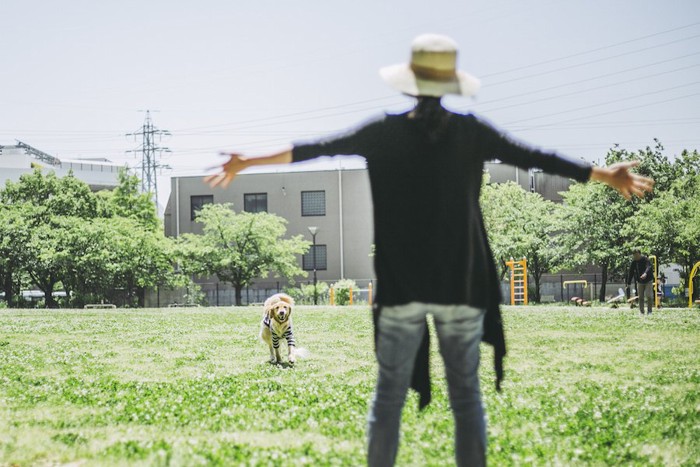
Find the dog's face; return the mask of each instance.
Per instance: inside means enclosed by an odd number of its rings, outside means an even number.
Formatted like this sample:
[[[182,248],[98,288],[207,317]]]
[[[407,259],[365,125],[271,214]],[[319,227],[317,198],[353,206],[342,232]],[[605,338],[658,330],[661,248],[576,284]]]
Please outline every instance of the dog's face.
[[[274,304],[270,309],[270,316],[277,321],[281,323],[286,322],[290,318],[292,311],[292,305],[284,301],[280,300],[280,301]]]

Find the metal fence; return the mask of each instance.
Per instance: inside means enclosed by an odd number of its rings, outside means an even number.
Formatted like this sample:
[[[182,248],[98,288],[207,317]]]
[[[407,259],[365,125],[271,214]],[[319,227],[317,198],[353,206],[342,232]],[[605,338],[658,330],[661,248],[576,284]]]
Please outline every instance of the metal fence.
[[[598,300],[601,287],[601,275],[597,273],[585,274],[548,274],[542,276],[540,290],[542,303],[569,302],[572,297],[579,297],[589,301]],[[289,288],[312,284],[312,281],[307,280],[290,285],[285,281],[261,281],[243,289],[241,295],[242,305],[258,304],[263,303],[267,297],[280,292],[284,292]],[[230,284],[217,282],[206,282],[197,284],[203,296],[203,304],[210,306],[231,306],[235,304],[235,290]],[[161,307],[186,304],[193,299],[194,291],[184,287],[173,290],[164,289],[149,291],[146,298],[146,306]],[[353,291],[353,304],[370,304],[370,284],[372,284],[372,292],[376,295],[377,281],[370,279],[355,279],[357,286]],[[606,282],[606,299],[616,296],[625,288],[625,283],[618,279]],[[510,289],[507,280],[500,283],[503,304],[509,303]],[[323,305],[330,304],[330,293],[326,292],[318,295],[318,304]],[[528,285],[530,302],[534,301],[534,281],[530,275]],[[662,297],[671,298],[671,285],[665,284],[661,290]],[[337,281],[324,281],[330,286]]]
[[[235,290],[230,283],[214,282],[203,282],[198,284],[193,288],[183,287],[172,289],[158,289],[150,290],[146,298],[146,306],[153,307],[163,307],[188,304],[201,301],[203,305],[212,306],[232,306],[236,303]],[[291,288],[297,288],[303,285],[309,285],[314,282],[308,281],[298,282],[292,285],[285,281],[260,281],[249,287],[245,287],[241,292],[241,305],[247,305],[260,304],[273,294],[284,292]],[[354,280],[358,287],[353,289],[353,304],[370,304],[369,296],[371,279]],[[330,295],[327,291],[318,295],[318,305],[330,305]],[[331,287],[337,280],[331,281],[324,281]],[[195,296],[200,292],[202,301]]]

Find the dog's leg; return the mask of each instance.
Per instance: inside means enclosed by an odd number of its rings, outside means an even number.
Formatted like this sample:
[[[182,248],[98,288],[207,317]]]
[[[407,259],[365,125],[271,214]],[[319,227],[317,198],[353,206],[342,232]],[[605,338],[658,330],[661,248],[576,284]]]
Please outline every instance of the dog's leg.
[[[271,333],[271,351],[273,351],[273,358],[274,358],[276,362],[281,363],[282,361],[279,351],[279,338],[273,333]]]
[[[284,334],[284,336],[286,339],[288,347],[288,360],[290,364],[294,364],[296,360],[295,349],[295,341],[291,326],[291,324]]]
[[[276,362],[281,363],[282,361],[282,359],[279,352],[279,348],[275,348],[274,351],[274,357],[276,360]]]
[[[263,323],[261,327],[260,338],[264,343],[268,344],[269,349],[270,353],[270,363],[275,364],[280,360],[275,356],[275,351],[274,351],[271,333],[268,327]]]
[[[276,348],[275,350],[272,345],[272,344],[269,345],[270,353],[270,363],[275,364],[281,361],[279,357],[279,353]]]

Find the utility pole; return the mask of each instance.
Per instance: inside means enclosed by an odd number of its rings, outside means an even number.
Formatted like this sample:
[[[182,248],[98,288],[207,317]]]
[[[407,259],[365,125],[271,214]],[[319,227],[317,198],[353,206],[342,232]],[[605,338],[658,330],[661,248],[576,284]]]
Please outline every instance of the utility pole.
[[[152,194],[156,207],[158,211],[158,202],[157,175],[158,169],[171,169],[168,165],[161,164],[158,159],[163,152],[170,152],[169,148],[158,146],[156,142],[156,136],[159,142],[163,136],[171,136],[170,132],[166,130],[160,130],[153,125],[150,114],[150,110],[145,110],[146,115],[145,120],[140,130],[126,135],[129,136],[142,136],[142,143],[140,147],[126,152],[141,153],[141,164],[136,167],[141,169],[141,188],[142,192]]]

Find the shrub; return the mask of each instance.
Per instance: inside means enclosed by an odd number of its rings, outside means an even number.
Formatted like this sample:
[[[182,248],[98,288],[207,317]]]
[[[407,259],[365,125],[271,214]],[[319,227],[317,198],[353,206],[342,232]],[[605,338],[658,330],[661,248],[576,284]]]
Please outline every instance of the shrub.
[[[314,290],[314,284],[302,284],[298,287],[290,287],[285,289],[285,293],[289,295],[299,304],[313,304]],[[317,286],[316,286],[319,304],[327,302],[327,295],[329,288],[328,284],[325,282],[317,282]]]
[[[193,281],[190,280],[186,287],[185,292],[183,296],[184,305],[189,306],[194,306],[207,305],[206,295],[202,290],[201,286]]]
[[[332,285],[335,295],[335,305],[348,305],[350,302],[350,291],[358,289],[357,285],[354,280],[350,279],[342,279]]]

